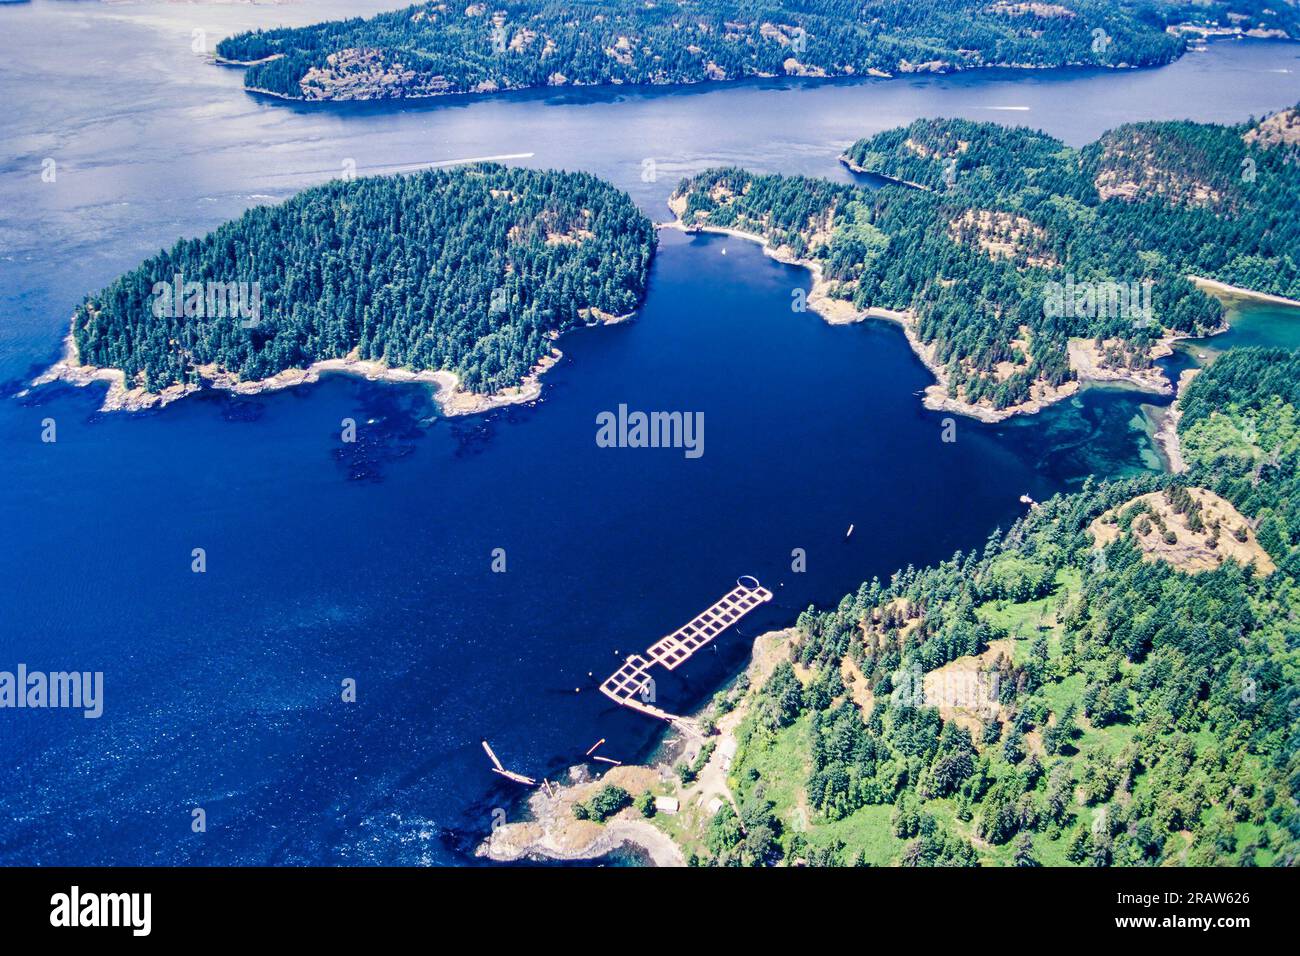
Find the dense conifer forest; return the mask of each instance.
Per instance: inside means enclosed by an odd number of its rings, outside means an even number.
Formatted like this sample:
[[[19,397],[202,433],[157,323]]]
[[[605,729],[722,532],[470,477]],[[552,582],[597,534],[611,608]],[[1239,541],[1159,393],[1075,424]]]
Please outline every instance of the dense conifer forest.
[[[1295,689],[1300,670],[1300,429],[1297,418],[1300,359],[1292,352],[1246,349],[1226,353],[1185,392],[1180,433],[1195,446],[1190,473],[1087,485],[1081,493],[1055,497],[975,551],[926,569],[906,568],[886,582],[872,580],[830,610],[802,614],[791,656],[750,696],[732,776],[739,786],[739,814],[727,807],[715,817],[695,862],[719,865],[1162,865],[1294,865],[1300,858],[1300,706]],[[1101,548],[1088,526],[1106,511],[1154,490],[1176,510],[1188,511],[1191,487],[1211,488],[1228,499],[1255,528],[1276,569],[1266,575],[1232,560],[1192,574],[1144,555],[1127,529]],[[965,662],[993,705],[940,710],[945,700],[916,692],[954,661]]]
[[[254,64],[247,72],[246,86],[292,98],[317,99],[385,98],[570,85],[686,83],[788,74],[837,76],[968,69],[992,65],[1055,67],[1070,65],[1143,66],[1164,64],[1184,52],[1185,40],[1165,27],[1188,22],[1225,29],[1277,31],[1300,37],[1295,9],[1258,0],[1195,3],[1146,0],[1117,4],[1086,0],[1052,3],[975,0],[662,0],[658,2],[450,2],[437,0],[373,17],[246,33],[223,40],[216,52],[225,59]]]
[[[303,192],[282,204],[256,207],[204,237],[180,240],[84,301],[73,317],[73,335],[83,363],[120,369],[150,390],[197,380],[196,367],[214,365],[250,380],[352,353],[396,367],[454,370],[468,390],[483,393],[514,385],[552,348],[551,335],[592,320],[596,310],[610,316],[631,313],[642,300],[655,241],[653,227],[626,195],[590,175],[480,165],[453,170],[333,182]],[[254,322],[240,316],[212,314],[198,298],[183,295],[191,309],[167,308],[175,276],[188,283],[258,283],[261,311]]]
[[[1041,132],[965,120],[924,120],[853,143],[843,159],[856,169],[899,181],[877,189],[798,177],[755,175],[736,168],[705,171],[679,186],[685,223],[748,230],[821,265],[834,295],[858,306],[914,311],[916,334],[948,372],[950,395],[1003,408],[1023,402],[1036,382],[1058,385],[1075,377],[1066,352],[1072,336],[1104,343],[1103,360],[1119,368],[1149,366],[1151,346],[1168,333],[1204,332],[1221,325],[1221,307],[1187,280],[1193,275],[1282,296],[1300,297],[1300,183],[1297,146],[1252,139],[1255,123],[1232,127],[1184,122],[1144,123],[1121,127],[1078,151]],[[1062,288],[1068,279],[1078,290],[1150,284],[1150,313],[1100,306],[1100,294],[1075,308],[1049,309],[1051,282]]]

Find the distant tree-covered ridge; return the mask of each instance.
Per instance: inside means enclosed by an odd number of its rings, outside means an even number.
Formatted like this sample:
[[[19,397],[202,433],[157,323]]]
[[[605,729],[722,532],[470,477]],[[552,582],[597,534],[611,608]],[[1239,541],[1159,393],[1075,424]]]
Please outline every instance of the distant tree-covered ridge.
[[[1104,2],[1096,0],[1021,3],[1008,0],[658,0],[457,2],[437,0],[377,16],[240,34],[220,42],[216,51],[224,59],[253,64],[246,74],[246,87],[296,99],[366,99],[493,91],[563,85],[674,84],[780,75],[840,76],[971,69],[987,66],[1056,67],[1071,65],[1146,66],[1166,63],[1183,53],[1186,40],[1171,25],[1191,22],[1216,29],[1300,37],[1296,10],[1288,4],[1251,0]]]
[[[1221,325],[1221,307],[1187,280],[1191,276],[1300,299],[1300,144],[1289,134],[1294,125],[1274,119],[1234,127],[1183,122],[1144,123],[1120,127],[1079,150],[1041,132],[962,120],[924,120],[856,142],[843,157],[851,167],[910,184],[873,189],[806,178],[752,174],[739,169],[708,170],[679,185],[674,203],[686,225],[741,228],[820,266],[829,296],[851,301],[855,307],[911,310],[913,332],[955,402],[998,409],[1016,407],[1044,388],[1062,386],[1079,374],[1070,357],[1086,344],[1092,366],[1128,373],[1149,367],[1155,346],[1173,334],[1203,333]]]
[[[631,313],[642,301],[655,242],[653,226],[624,193],[590,175],[483,165],[404,176],[342,180],[306,190],[282,204],[257,207],[202,238],[181,240],[86,299],[75,311],[71,330],[83,364],[125,371],[128,380],[153,392],[174,384],[198,382],[198,367],[215,366],[248,381],[350,354],[414,370],[449,370],[459,375],[464,388],[484,394],[517,384],[550,349],[553,335],[598,317]],[[209,308],[198,291],[233,282],[260,293],[254,321]]]
[[[747,692],[730,779],[739,813],[720,813],[691,841],[699,862],[721,865],[1289,865],[1300,864],[1300,445],[1300,355],[1276,350],[1230,350],[1187,388],[1180,431],[1186,440],[1199,435],[1190,473],[1087,485],[1080,493],[1052,498],[978,549],[933,566],[865,583],[833,608],[801,614],[788,661]],[[1196,523],[1194,488],[1213,489],[1244,516],[1277,568],[1267,575],[1229,558],[1211,569],[1189,572],[1146,554],[1134,544],[1131,501],[1152,492],[1181,518],[1175,536]],[[1103,545],[1093,530],[1104,514],[1118,509],[1120,529]]]

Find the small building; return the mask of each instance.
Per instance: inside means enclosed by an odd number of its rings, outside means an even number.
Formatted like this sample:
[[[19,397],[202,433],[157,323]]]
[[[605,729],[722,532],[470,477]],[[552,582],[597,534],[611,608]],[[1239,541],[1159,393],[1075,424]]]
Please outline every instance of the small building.
[[[669,796],[659,796],[655,798],[655,808],[657,812],[669,814],[675,814],[679,811],[680,807],[678,798]]]
[[[718,748],[718,752],[721,758],[721,766],[724,771],[729,770],[737,751],[738,746],[735,737],[728,737],[721,742]]]

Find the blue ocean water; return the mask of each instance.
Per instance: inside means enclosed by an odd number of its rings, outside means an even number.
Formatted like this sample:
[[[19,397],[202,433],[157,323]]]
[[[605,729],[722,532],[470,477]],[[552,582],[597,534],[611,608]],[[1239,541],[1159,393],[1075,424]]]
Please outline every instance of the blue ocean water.
[[[916,393],[931,381],[897,329],[883,322],[838,328],[790,310],[791,291],[809,278],[739,239],[663,232],[646,304],[634,322],[566,335],[540,403],[470,418],[443,419],[422,389],[330,377],[315,385],[245,400],[207,393],[141,416],[99,414],[102,388],[53,387],[0,401],[0,668],[104,671],[104,717],[57,711],[0,711],[0,863],[462,863],[517,791],[490,773],[478,741],[487,737],[512,769],[554,777],[603,736],[606,754],[632,760],[653,745],[660,727],[609,705],[593,686],[622,660],[703,609],[744,573],[757,575],[777,598],[658,688],[663,705],[680,712],[709,696],[748,653],[748,639],[812,603],[831,604],[866,578],[977,546],[1020,513],[1020,494],[1042,499],[1093,474],[1122,474],[1154,466],[1135,393],[1094,388],[1039,415],[990,426],[959,419],[955,444],[940,442],[941,416],[923,409]],[[0,90],[10,114],[0,167],[0,376],[16,386],[52,357],[78,298],[160,246],[334,175],[347,157],[365,174],[458,157],[530,152],[529,164],[591,170],[627,189],[656,218],[678,176],[718,163],[844,177],[834,158],[853,137],[924,115],[963,115],[1041,125],[1077,144],[1126,119],[1176,115],[1238,120],[1300,99],[1292,44],[1228,44],[1151,73],[922,78],[894,83],[759,84],[695,91],[589,91],[402,106],[311,109],[267,103],[240,92],[238,72],[210,67],[190,48],[197,23],[215,37],[245,26],[363,11],[335,1],[280,8],[39,3],[0,13]],[[692,461],[675,449],[599,449],[594,416],[618,408],[703,412],[706,454]],[[360,423],[357,445],[339,441],[344,417]],[[58,161],[57,183],[40,182],[42,159]],[[40,442],[43,419],[57,421],[58,442]],[[807,551],[807,573],[791,572],[792,549]],[[207,811],[207,833],[191,832],[193,808]],[[191,573],[192,549],[206,550],[207,572]],[[340,700],[343,680],[356,681],[357,702]],[[495,548],[505,549],[507,572],[490,570]],[[643,181],[644,158],[656,158],[657,177]]]

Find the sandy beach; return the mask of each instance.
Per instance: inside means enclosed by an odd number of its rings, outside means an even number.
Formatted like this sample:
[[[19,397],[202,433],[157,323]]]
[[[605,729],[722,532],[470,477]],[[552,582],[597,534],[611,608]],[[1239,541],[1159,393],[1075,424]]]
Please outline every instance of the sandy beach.
[[[1226,303],[1235,300],[1241,300],[1300,308],[1300,300],[1251,290],[1203,277],[1190,275],[1186,277],[1199,289],[1213,295]]]

